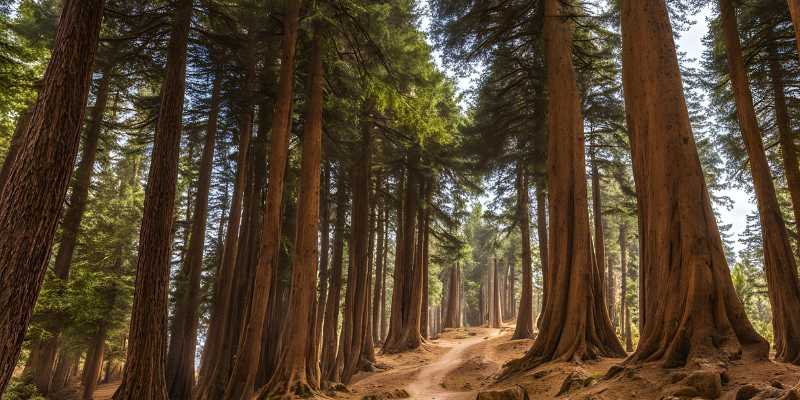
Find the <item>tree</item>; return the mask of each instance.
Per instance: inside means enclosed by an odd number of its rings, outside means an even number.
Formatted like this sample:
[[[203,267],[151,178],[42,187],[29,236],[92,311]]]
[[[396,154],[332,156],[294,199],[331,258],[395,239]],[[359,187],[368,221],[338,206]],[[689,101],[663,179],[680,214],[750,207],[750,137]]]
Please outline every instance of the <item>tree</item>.
[[[749,83],[738,31],[735,8],[731,0],[719,0],[724,39],[728,57],[729,73],[736,101],[736,107],[739,123],[749,158],[761,222],[764,248],[764,258],[773,316],[776,352],[776,358],[786,362],[800,363],[800,290],[797,278],[797,267],[788,238],[788,234],[778,202],[762,140]]]
[[[301,0],[288,0],[283,23],[284,30],[283,45],[278,90],[273,112],[269,161],[271,166],[269,172],[266,206],[262,222],[261,247],[256,268],[254,286],[249,306],[249,314],[236,352],[237,356],[225,393],[228,398],[244,398],[251,395],[253,388],[261,354],[261,342],[264,324],[269,304],[269,292],[272,274],[271,270],[278,253],[278,247],[281,235],[281,214],[283,195],[283,183],[288,150],[288,146],[293,88],[294,65],[299,16],[301,4]],[[319,187],[319,166],[317,166],[317,187]]]
[[[522,250],[521,254],[522,262],[522,289],[517,317],[517,321],[514,333],[512,338],[515,339],[533,338],[533,290],[532,269],[530,222],[529,187],[527,178],[524,168],[518,160],[516,181],[517,187],[517,212],[522,244]]]
[[[315,322],[312,310],[315,295],[317,266],[317,244],[319,216],[320,168],[322,132],[323,90],[324,81],[323,48],[324,37],[321,27],[316,26],[312,42],[311,57],[310,90],[304,124],[300,193],[298,197],[298,212],[296,240],[292,264],[292,287],[290,292],[289,313],[300,317],[288,319],[283,331],[287,336],[287,342],[283,347],[275,372],[267,385],[259,396],[268,398],[290,395],[307,396],[320,388],[318,360],[315,356],[318,343],[313,329]]]
[[[689,120],[672,32],[665,2],[661,0],[646,2],[623,0],[621,8],[621,20],[623,36],[623,73],[626,108],[639,210],[641,255],[640,278],[640,339],[638,348],[627,362],[661,361],[665,367],[682,366],[696,357],[734,358],[744,350],[752,357],[766,357],[768,345],[753,329],[733,288],[719,233],[712,210]]]
[[[114,395],[115,400],[137,399],[146,398],[156,400],[167,398],[165,367],[168,289],[172,231],[174,219],[177,173],[184,101],[187,51],[193,4],[192,0],[180,0],[176,5],[170,39],[167,51],[167,66],[160,94],[160,105],[150,169],[139,241],[139,255],[137,265],[136,285],[129,338],[130,342],[122,382]]]
[[[564,18],[545,18],[545,34],[548,91],[550,95],[548,109],[548,128],[549,136],[548,159],[550,252],[546,279],[551,291],[544,307],[540,333],[530,350],[522,358],[508,363],[501,376],[507,376],[517,371],[530,369],[549,361],[587,360],[605,356],[620,356],[624,354],[612,328],[603,296],[602,273],[594,259],[589,228],[589,222],[581,107],[571,55],[574,20]],[[572,14],[574,4],[557,0],[546,0],[545,15],[564,16]]]
[[[42,281],[77,150],[102,17],[103,0],[81,1],[65,0],[51,58],[44,76],[42,88],[22,137],[31,144],[20,149],[13,161],[0,193],[0,294],[1,313],[0,342],[4,350],[0,356],[0,392],[4,391],[12,375]]]

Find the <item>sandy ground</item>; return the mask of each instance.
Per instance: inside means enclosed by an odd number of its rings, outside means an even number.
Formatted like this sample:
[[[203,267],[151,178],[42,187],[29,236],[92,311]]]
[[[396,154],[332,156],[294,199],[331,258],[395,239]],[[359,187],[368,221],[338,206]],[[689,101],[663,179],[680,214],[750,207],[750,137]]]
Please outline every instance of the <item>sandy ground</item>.
[[[514,325],[507,325],[500,329],[491,329],[483,327],[448,330],[416,351],[390,355],[377,354],[380,371],[357,374],[346,392],[328,392],[318,398],[355,400],[368,399],[398,398],[399,394],[407,393],[407,398],[422,400],[473,400],[481,391],[502,390],[519,386],[524,388],[530,400],[561,399],[590,400],[619,400],[636,399],[647,400],[709,398],[693,396],[670,396],[678,377],[699,370],[697,366],[681,369],[665,369],[657,365],[643,365],[626,369],[609,380],[604,378],[609,369],[621,363],[624,359],[607,359],[579,364],[569,363],[547,364],[536,369],[519,374],[505,381],[497,382],[497,374],[507,361],[521,357],[531,346],[533,340],[511,340]],[[736,400],[738,392],[748,385],[764,390],[779,388],[784,391],[800,384],[800,366],[764,361],[757,362],[733,361],[724,366],[725,378],[719,400]],[[95,396],[95,400],[109,400],[118,384],[100,385]],[[575,388],[560,394],[564,382],[575,376],[581,377],[580,384]],[[766,399],[781,397],[760,397]]]

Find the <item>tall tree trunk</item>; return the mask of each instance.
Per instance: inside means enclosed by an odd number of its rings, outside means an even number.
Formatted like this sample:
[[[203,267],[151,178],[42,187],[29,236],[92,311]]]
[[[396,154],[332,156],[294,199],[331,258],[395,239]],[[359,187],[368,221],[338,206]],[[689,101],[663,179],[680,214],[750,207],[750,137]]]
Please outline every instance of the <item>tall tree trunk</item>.
[[[288,318],[284,330],[287,342],[283,348],[274,374],[258,398],[271,398],[292,395],[307,396],[320,388],[318,360],[312,359],[308,356],[313,338],[314,317],[311,311],[315,296],[317,267],[317,242],[318,232],[323,97],[324,78],[323,74],[322,47],[323,38],[319,28],[315,28],[311,54],[310,90],[305,119],[302,148],[301,183],[298,199],[298,210],[296,239],[292,261],[292,282],[288,315],[300,316],[296,318]],[[250,351],[248,347],[244,347],[245,351]]]
[[[344,362],[341,377],[341,382],[348,385],[353,375],[357,372],[362,355],[365,310],[369,295],[367,284],[369,270],[370,208],[371,155],[372,149],[371,118],[372,104],[369,100],[362,111],[361,134],[361,142],[359,148],[355,153],[355,158],[351,175],[352,198],[351,247],[352,256],[349,270],[342,332],[345,347],[338,349]]]
[[[104,358],[105,342],[107,334],[107,324],[102,323],[92,339],[91,345],[85,361],[84,370],[84,375],[82,383],[83,388],[82,395],[82,400],[93,400]]]
[[[426,185],[423,213],[423,217],[419,224],[422,231],[421,238],[422,275],[422,288],[421,319],[420,323],[422,338],[429,339],[429,313],[430,309],[429,304],[429,245],[430,223],[430,196],[432,189],[430,179]]]
[[[623,74],[627,116],[639,210],[640,232],[640,339],[637,349],[627,362],[662,362],[665,367],[683,366],[697,357],[726,359],[736,357],[745,349],[750,356],[766,358],[768,350],[768,343],[755,332],[733,287],[690,125],[672,32],[665,0],[640,1],[622,0]]]
[[[343,174],[341,169],[337,177],[336,200],[336,212],[334,232],[332,262],[330,276],[330,286],[326,303],[323,331],[321,361],[322,379],[326,382],[339,382],[339,373],[336,367],[336,359],[338,339],[337,333],[339,317],[340,297],[342,282],[343,255],[345,222],[347,213],[347,193]]]
[[[489,326],[492,328],[500,328],[502,325],[502,310],[500,292],[500,280],[501,280],[498,262],[497,258],[494,258],[494,264],[491,271],[491,298],[490,321]]]
[[[161,101],[144,204],[143,218],[140,233],[134,301],[129,335],[130,341],[122,383],[113,396],[115,400],[153,399],[158,400],[167,398],[165,366],[167,346],[166,328],[170,261],[175,205],[175,197],[185,84],[187,49],[192,12],[192,0],[181,0],[176,3],[175,16],[168,48],[166,73],[161,90]]]
[[[0,310],[0,363],[0,394],[4,391],[12,375],[32,312],[40,289],[79,145],[81,124],[83,119],[102,17],[103,0],[76,1],[64,0],[50,61],[45,72],[42,89],[22,134],[24,143],[8,166],[5,182],[0,189]]]
[[[323,168],[323,177],[322,186],[320,194],[320,233],[321,237],[320,242],[320,280],[319,299],[317,303],[317,309],[315,327],[315,331],[322,335],[323,331],[323,323],[325,314],[329,279],[330,229],[330,174],[330,164],[325,162]]]
[[[547,203],[546,199],[547,193],[543,183],[544,179],[540,179],[536,186],[537,234],[542,276],[542,281],[543,285],[542,292],[542,301],[537,320],[537,328],[541,328],[544,304],[546,304],[550,293],[550,289],[551,285],[549,281],[548,265],[549,261],[548,253],[549,249],[548,238],[547,209]]]
[[[461,271],[460,267],[457,263],[455,266],[451,267],[448,288],[448,298],[446,303],[447,309],[445,320],[443,326],[445,328],[461,328],[460,319],[460,305],[461,301],[460,297],[461,277]]]
[[[548,131],[556,133],[549,136],[548,165],[550,232],[550,256],[547,271],[551,291],[544,305],[541,330],[532,347],[525,356],[508,364],[502,374],[506,376],[517,371],[531,369],[546,362],[557,361],[577,361],[625,355],[611,325],[603,295],[602,273],[594,259],[589,222],[585,166],[583,126],[579,94],[576,83],[572,57],[574,22],[570,19],[558,17],[573,14],[574,4],[568,1],[545,0],[545,14],[554,17],[545,19],[545,32],[548,92],[550,96],[548,108]]]
[[[293,92],[295,53],[301,0],[289,0],[283,22],[284,28],[283,49],[278,87],[272,122],[270,154],[270,161],[266,206],[266,210],[263,217],[260,250],[256,270],[254,287],[249,305],[249,315],[246,321],[236,355],[236,361],[226,388],[225,398],[236,399],[252,397],[258,365],[261,356],[263,329],[269,306],[269,295],[272,277],[272,269],[278,254],[281,235],[281,215],[287,155]],[[317,166],[317,175],[314,179],[317,183],[317,197],[319,188],[319,166]],[[318,208],[314,214],[318,217]],[[306,229],[299,225],[298,229]],[[315,226],[319,221],[314,221]]]
[[[625,348],[626,352],[633,352],[630,321],[627,303],[627,224],[623,221],[619,227],[620,266],[620,314],[619,321],[623,324],[620,330],[625,338]]]
[[[383,316],[382,298],[384,277],[384,257],[383,253],[384,245],[384,235],[386,220],[384,219],[383,204],[382,199],[376,199],[377,205],[376,220],[376,244],[374,253],[375,257],[375,281],[373,290],[372,305],[372,337],[373,343],[380,343],[382,339],[381,332],[381,323]],[[378,194],[381,182],[380,177],[377,180],[376,197],[380,196]]]
[[[595,261],[600,272],[601,286],[603,295],[606,295],[605,271],[605,254],[604,233],[602,217],[602,201],[600,187],[600,174],[594,154],[591,155],[592,184],[592,201],[593,211],[594,233],[594,249]]]
[[[746,70],[739,37],[735,8],[730,0],[719,0],[720,10],[730,76],[734,93],[738,120],[749,158],[758,207],[763,239],[764,265],[767,277],[768,291],[773,317],[772,321],[775,338],[776,359],[800,365],[800,286],[798,286],[797,267],[788,238],[788,233],[780,209],[766,155],[764,150]]]
[[[187,400],[191,398],[195,372],[194,364],[197,341],[198,310],[200,303],[200,281],[203,264],[209,196],[220,101],[222,75],[218,71],[213,80],[210,107],[204,146],[200,161],[199,173],[187,256],[183,273],[177,280],[177,301],[174,319],[174,335],[171,337],[167,359],[167,377],[168,393],[171,400]]]
[[[413,147],[407,157],[407,178],[405,183],[403,211],[400,216],[402,220],[402,230],[398,240],[394,278],[393,295],[389,330],[382,352],[390,354],[418,348],[422,342],[419,324],[421,306],[421,290],[422,282],[415,252],[417,233],[419,182],[417,167],[419,160],[419,148]]]
[[[795,231],[800,235],[800,168],[798,162],[796,147],[786,100],[783,68],[777,58],[772,31],[768,30],[768,39],[766,47],[768,54],[768,65],[774,101],[775,113],[784,170],[787,184],[791,199]],[[798,236],[797,243],[800,248],[800,236]]]
[[[516,168],[517,220],[520,227],[521,240],[522,282],[519,308],[515,330],[512,339],[524,339],[533,337],[533,305],[532,266],[530,224],[529,187],[527,183],[527,178],[523,161],[519,159]]]
[[[388,274],[389,230],[389,205],[384,203],[384,211],[383,216],[384,226],[382,251],[381,255],[384,272],[382,276],[380,299],[380,341],[382,345],[385,341],[385,339],[388,332],[388,317],[386,313],[386,282]]]
[[[21,149],[23,144],[24,138],[32,113],[32,106],[29,104],[21,113],[17,119],[10,145],[6,153],[0,173],[0,191],[2,191],[8,178],[9,171],[13,165],[17,155]]]

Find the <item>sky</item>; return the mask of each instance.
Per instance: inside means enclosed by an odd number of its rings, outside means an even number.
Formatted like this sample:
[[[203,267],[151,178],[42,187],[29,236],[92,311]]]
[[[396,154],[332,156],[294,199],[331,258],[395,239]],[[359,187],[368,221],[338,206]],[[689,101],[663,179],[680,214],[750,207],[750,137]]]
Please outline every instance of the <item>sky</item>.
[[[747,223],[746,216],[756,211],[756,206],[751,194],[741,189],[734,188],[723,190],[720,194],[729,197],[732,201],[732,208],[728,209],[724,207],[714,206],[719,216],[718,225],[732,224],[730,231],[734,252],[737,253],[743,247],[739,240],[739,236],[746,228]],[[689,59],[700,60],[704,49],[702,39],[708,31],[708,19],[711,14],[711,8],[707,7],[693,17],[694,22],[689,30],[682,33],[676,44],[679,51],[686,52]],[[434,61],[446,74],[456,80],[459,91],[463,93],[474,87],[474,81],[478,78],[477,73],[467,77],[458,77],[442,60],[440,52],[434,51]],[[420,28],[427,32],[430,26],[430,18],[427,14],[420,19]],[[424,13],[428,10],[426,0],[417,0]],[[462,108],[467,106],[466,100],[462,104]],[[433,45],[429,37],[428,42]]]

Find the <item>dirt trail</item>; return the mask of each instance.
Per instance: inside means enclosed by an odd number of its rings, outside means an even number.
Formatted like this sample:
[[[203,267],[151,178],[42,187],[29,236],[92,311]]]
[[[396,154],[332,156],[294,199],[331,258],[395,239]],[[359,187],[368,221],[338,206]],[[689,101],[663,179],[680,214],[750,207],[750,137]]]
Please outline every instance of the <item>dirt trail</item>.
[[[474,337],[464,340],[454,340],[440,341],[439,344],[449,347],[451,345],[450,349],[435,362],[420,368],[415,380],[405,388],[414,399],[423,399],[438,400],[447,399],[452,400],[469,399],[475,395],[471,392],[453,391],[443,387],[442,383],[447,375],[464,363],[471,354],[470,348],[500,334],[500,329],[492,329],[486,337]]]

